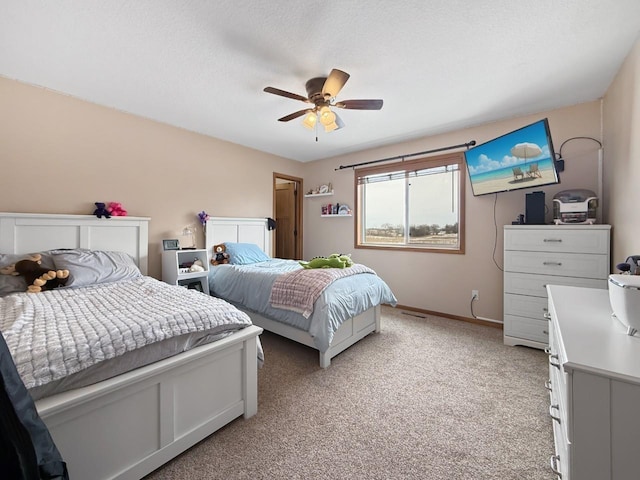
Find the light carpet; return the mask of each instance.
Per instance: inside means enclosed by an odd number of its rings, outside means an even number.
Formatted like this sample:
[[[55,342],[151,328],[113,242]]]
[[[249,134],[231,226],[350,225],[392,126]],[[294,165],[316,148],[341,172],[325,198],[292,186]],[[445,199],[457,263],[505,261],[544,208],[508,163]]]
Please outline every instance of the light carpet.
[[[329,369],[319,368],[317,351],[267,332],[261,338],[265,352],[265,365],[259,372],[259,403],[257,415],[247,420],[239,418],[148,476],[147,480],[184,479],[423,479],[471,480],[482,479],[519,480],[554,479],[548,463],[553,451],[552,425],[548,412],[550,402],[543,384],[548,377],[547,356],[541,351],[524,347],[504,347],[500,329],[432,316],[417,318],[390,307],[383,307],[382,331],[367,337],[333,359]]]

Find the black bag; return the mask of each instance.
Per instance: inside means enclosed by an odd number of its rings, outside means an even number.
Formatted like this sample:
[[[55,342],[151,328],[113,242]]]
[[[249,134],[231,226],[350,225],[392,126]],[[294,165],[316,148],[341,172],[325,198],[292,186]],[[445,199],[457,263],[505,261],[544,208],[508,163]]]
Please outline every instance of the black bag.
[[[38,480],[48,479],[69,480],[66,466],[46,426],[38,414],[33,401],[19,375],[12,357],[3,337],[0,333],[0,471],[3,479]]]

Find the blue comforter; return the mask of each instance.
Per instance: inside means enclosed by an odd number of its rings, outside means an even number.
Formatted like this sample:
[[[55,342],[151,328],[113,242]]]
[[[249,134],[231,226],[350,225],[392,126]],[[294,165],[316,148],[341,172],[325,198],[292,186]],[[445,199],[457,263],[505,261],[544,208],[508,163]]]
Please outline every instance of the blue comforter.
[[[361,274],[345,277],[335,281],[325,289],[315,303],[312,315],[307,319],[297,312],[271,307],[269,300],[272,286],[276,278],[281,274],[302,268],[296,260],[271,259],[270,260],[247,265],[220,265],[210,268],[209,277],[209,286],[211,294],[224,299],[240,307],[257,312],[269,318],[295,327],[308,332],[311,336],[317,349],[323,353],[329,348],[335,332],[345,320],[357,315],[374,306],[385,303],[395,306],[398,302],[387,284],[377,275]]]

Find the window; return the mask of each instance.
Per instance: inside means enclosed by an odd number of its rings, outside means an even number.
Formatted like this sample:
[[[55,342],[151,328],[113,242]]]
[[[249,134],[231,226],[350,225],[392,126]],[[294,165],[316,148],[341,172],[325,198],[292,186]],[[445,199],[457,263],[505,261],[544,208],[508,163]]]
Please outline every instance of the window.
[[[357,219],[356,226],[356,248],[397,249],[419,251],[454,253],[464,253],[464,190],[465,182],[463,154],[451,154],[355,169]]]

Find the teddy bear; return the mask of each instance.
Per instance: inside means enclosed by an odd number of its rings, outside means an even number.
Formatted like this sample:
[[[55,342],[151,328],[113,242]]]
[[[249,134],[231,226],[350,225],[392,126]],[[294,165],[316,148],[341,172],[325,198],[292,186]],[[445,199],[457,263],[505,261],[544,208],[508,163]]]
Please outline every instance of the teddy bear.
[[[107,208],[106,209],[106,204],[102,202],[95,202],[96,208],[93,213],[93,215],[95,215],[99,218],[105,217],[106,218],[110,218],[111,216]]]
[[[211,265],[215,266],[223,264],[229,264],[229,255],[226,251],[226,246],[223,244],[213,245],[213,252],[214,256],[211,260]]]
[[[199,259],[195,259],[193,263],[189,268],[189,272],[202,272],[205,270],[202,261]]]
[[[0,274],[17,276],[22,275],[25,279],[28,285],[27,290],[28,293],[35,293],[60,287],[65,285],[69,276],[69,270],[51,270],[41,267],[41,254],[32,254],[27,258],[19,261],[14,264],[0,268]]]
[[[111,216],[127,216],[127,210],[123,207],[121,203],[117,202],[110,202],[107,208],[107,210]]]

